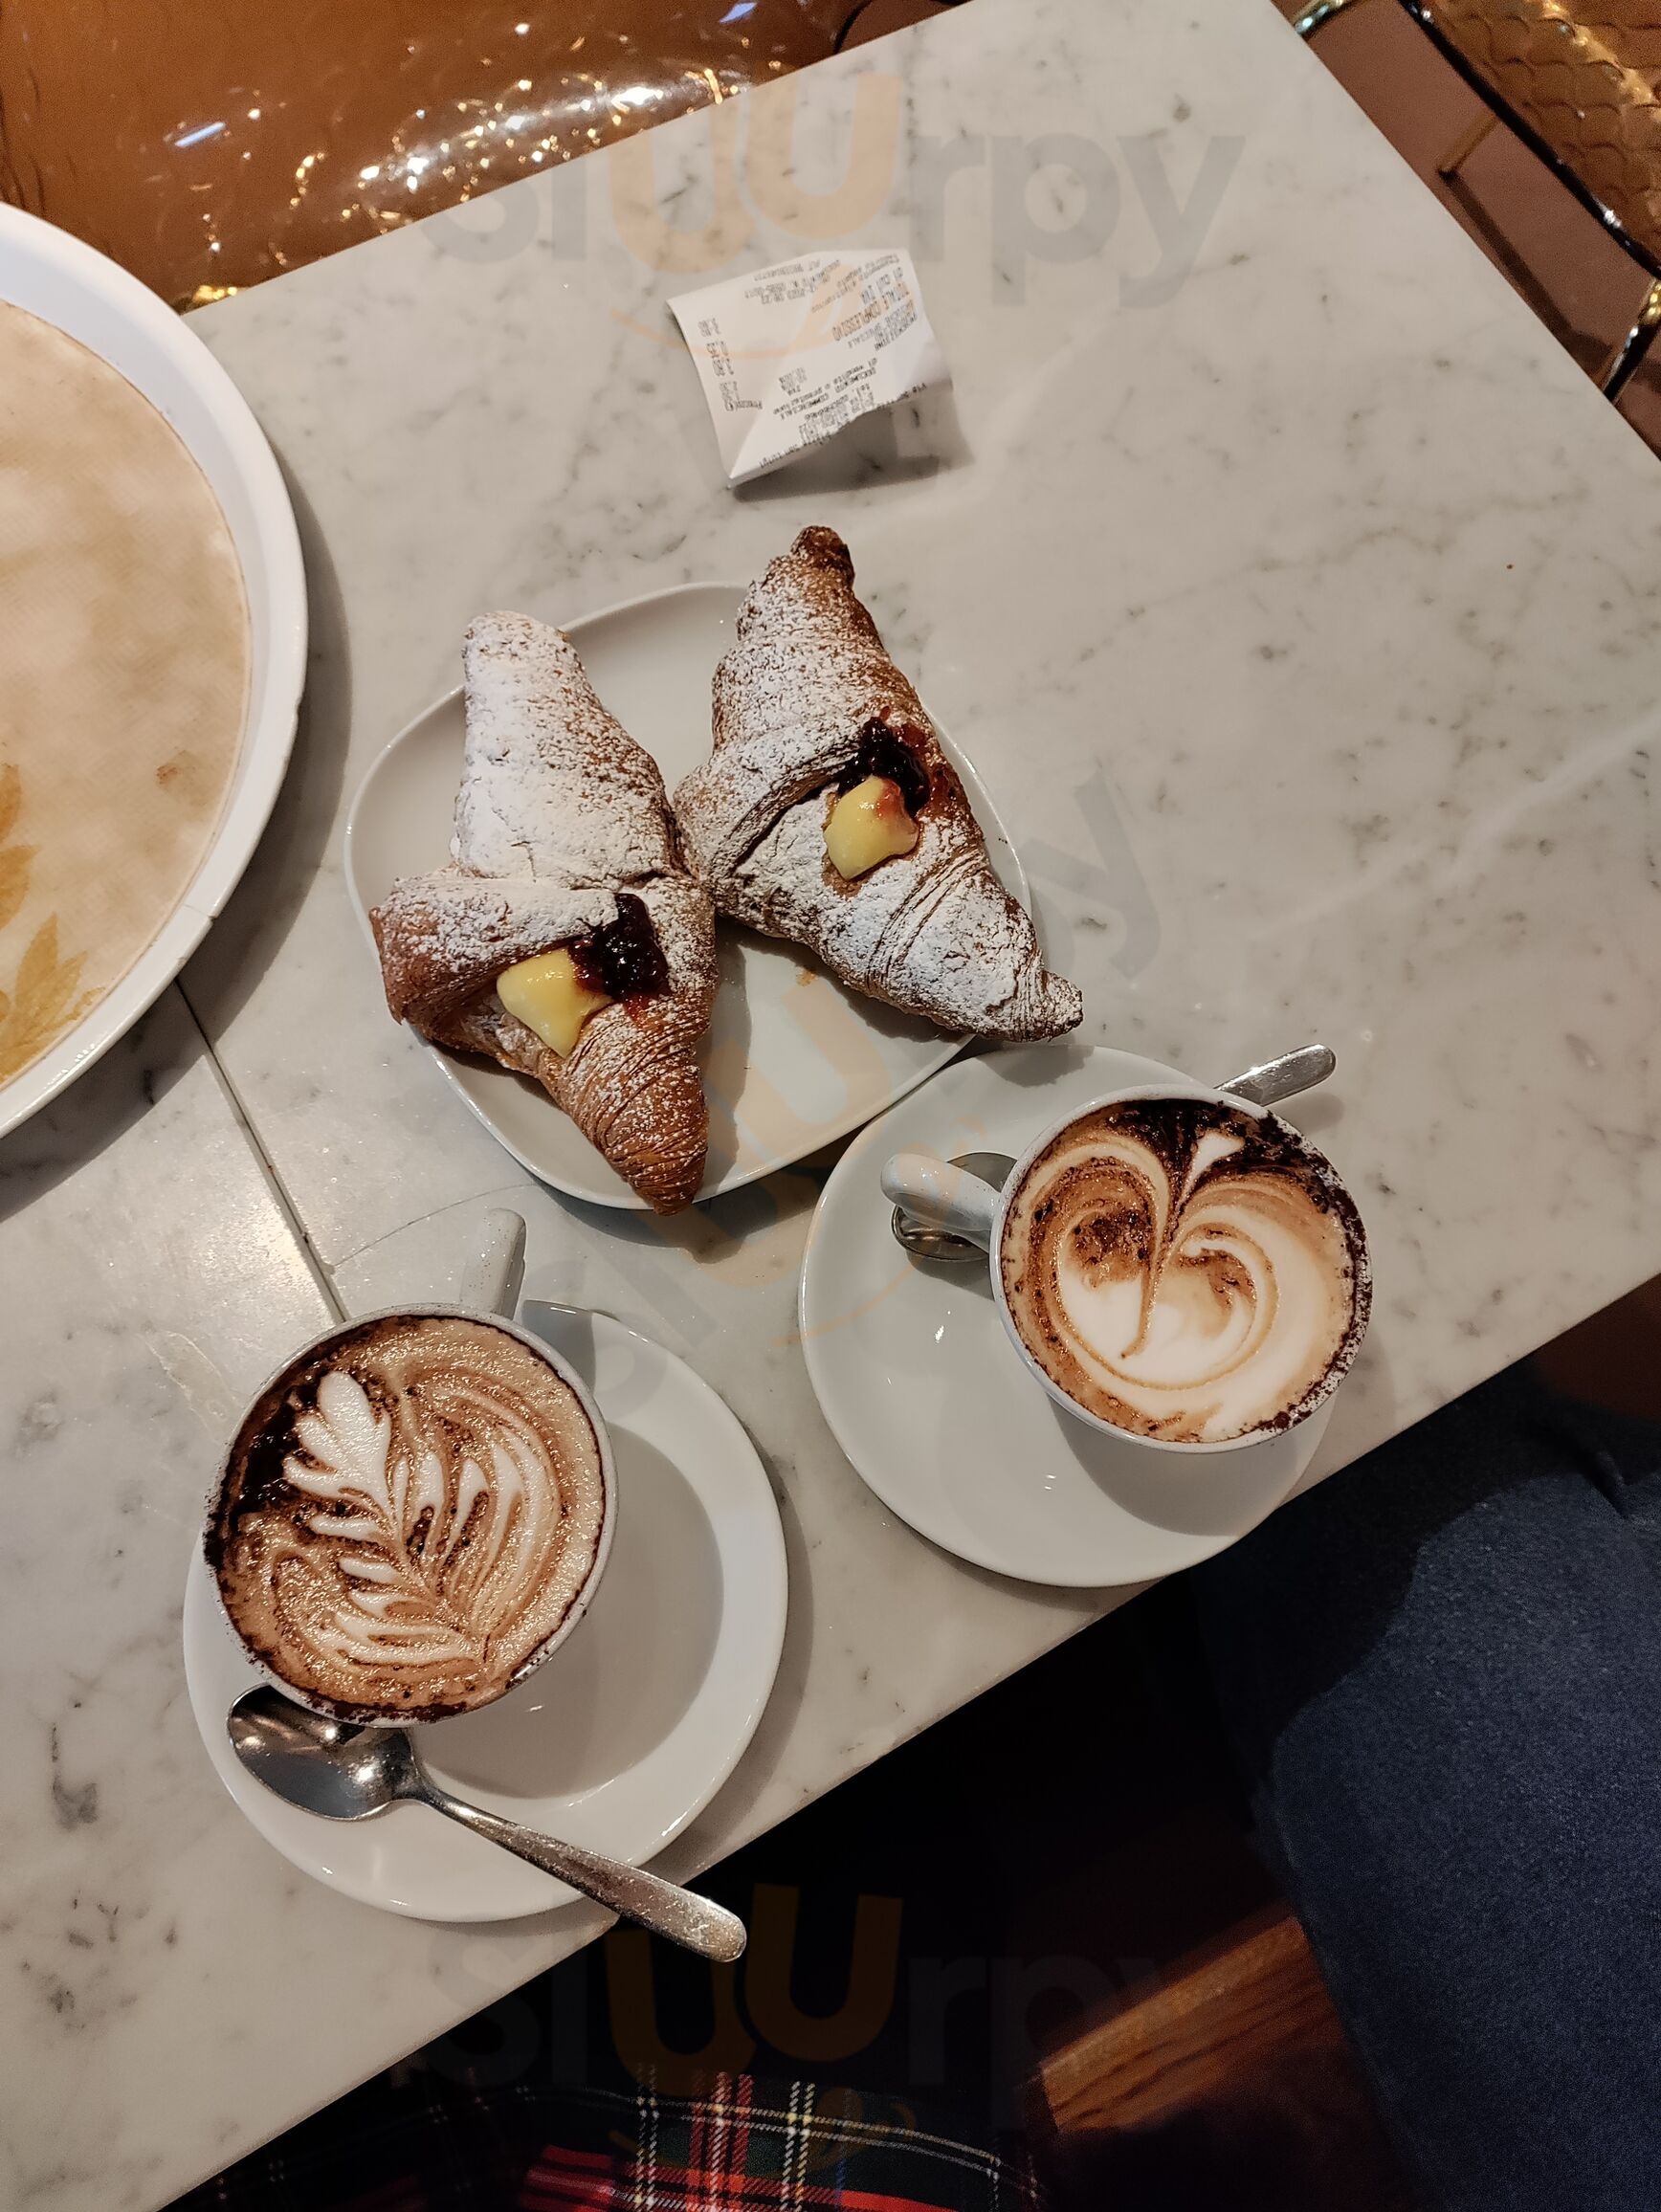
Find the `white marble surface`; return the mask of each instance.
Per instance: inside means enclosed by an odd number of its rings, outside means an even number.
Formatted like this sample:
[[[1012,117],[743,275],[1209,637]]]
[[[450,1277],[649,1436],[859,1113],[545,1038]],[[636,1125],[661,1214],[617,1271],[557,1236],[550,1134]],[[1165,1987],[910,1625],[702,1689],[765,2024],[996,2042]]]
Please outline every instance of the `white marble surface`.
[[[309,1250],[357,1307],[442,1286],[483,1203],[508,1194],[531,1218],[533,1294],[589,1298],[655,1332],[720,1387],[769,1460],[790,1540],[796,1604],[779,1698],[744,1765],[671,1862],[705,1862],[1035,1654],[1098,1608],[961,1569],[889,1519],[839,1458],[810,1401],[789,1321],[811,1180],[786,1175],[670,1228],[574,1209],[527,1183],[387,1020],[339,875],[343,799],[385,739],[453,681],[461,624],[493,602],[572,615],[678,580],[748,574],[808,519],[842,527],[892,643],[998,793],[1036,885],[1053,956],[1086,985],[1090,1033],[1210,1073],[1319,1033],[1340,1051],[1341,1077],[1303,1117],[1351,1174],[1373,1231],[1379,1286],[1372,1347],[1333,1425],[1328,1463],[1358,1452],[1628,1287],[1657,1265],[1654,1010],[1661,985],[1661,814],[1652,787],[1661,476],[1648,454],[1265,3],[976,0],[974,8],[210,311],[197,323],[266,421],[296,485],[312,569],[318,659],[296,775],[252,875],[184,983]],[[223,1410],[269,1356],[310,1324],[319,1294],[173,1003],[150,1027],[187,1073],[140,1119],[127,1053],[0,1154],[27,1204],[0,1230],[6,1275],[33,1292],[4,1418],[95,1376],[98,1420],[47,1439],[54,1482],[8,1583],[8,1652],[51,1651],[15,1737],[0,1910],[10,2088],[0,2199],[60,2212],[126,2212],[154,2203],[535,1970],[571,1938],[535,1926],[460,1936],[381,1918],[305,1886],[239,1825],[193,1747],[177,1680],[175,1560]],[[811,235],[910,242],[957,382],[954,410],[875,428],[816,462],[733,496],[663,305],[701,253],[712,268],[773,259],[804,243]],[[1171,212],[1206,162],[1230,172],[1185,283],[1138,304]],[[770,144],[793,109],[804,188],[833,191],[854,114],[895,122],[896,152],[869,142],[842,205],[791,213]],[[1021,248],[1009,184],[1040,136],[1092,172],[1089,204],[1049,171],[1030,184],[1031,219],[1067,234]],[[733,144],[747,192],[711,239],[711,174]],[[205,1281],[182,1259],[194,1234],[240,1258]],[[646,175],[686,237],[650,230]],[[124,1495],[145,1554],[116,1558]],[[190,1214],[168,1244],[161,1228],[187,1183]],[[57,1518],[71,1483],[99,1509]]]
[[[269,1859],[202,1769],[202,1752],[183,1692],[178,1623],[183,1575],[227,1423],[295,1339],[323,1326],[328,1307],[178,992],[174,991],[68,1094],[0,1144],[0,1266],[5,1314],[0,1405],[8,1506],[0,1597],[7,1692],[0,1717],[0,1943],[1,2203],[111,2205],[158,2201],[210,2158],[235,2111],[238,2045],[246,2057],[253,2023],[212,2003],[229,1983],[248,1886],[271,1888]],[[215,2088],[199,2105],[182,2089],[181,2036]],[[299,1986],[277,1991],[276,2020],[299,2001]]]

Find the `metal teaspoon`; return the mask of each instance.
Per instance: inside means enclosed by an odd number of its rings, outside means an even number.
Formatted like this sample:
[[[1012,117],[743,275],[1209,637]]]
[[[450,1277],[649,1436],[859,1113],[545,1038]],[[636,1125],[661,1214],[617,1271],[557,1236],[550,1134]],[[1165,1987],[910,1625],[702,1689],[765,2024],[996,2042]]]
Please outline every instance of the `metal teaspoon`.
[[[1318,1085],[1333,1073],[1337,1058],[1328,1047],[1315,1044],[1279,1055],[1216,1086],[1219,1090],[1266,1108]],[[891,1233],[911,1257],[934,1265],[958,1265],[986,1260],[983,1249],[970,1240],[920,1222],[897,1205],[891,1214]],[[955,1157],[950,1163],[1000,1188],[1014,1165],[1013,1156],[993,1152],[974,1152]]]
[[[308,1812],[338,1821],[371,1817],[400,1800],[424,1803],[647,1930],[712,1959],[730,1963],[742,1954],[746,1938],[743,1923],[721,1907],[648,1871],[546,1836],[453,1796],[431,1779],[408,1733],[396,1728],[364,1727],[323,1718],[265,1686],[247,1691],[232,1706],[228,1722],[231,1744],[244,1767],[274,1793]]]

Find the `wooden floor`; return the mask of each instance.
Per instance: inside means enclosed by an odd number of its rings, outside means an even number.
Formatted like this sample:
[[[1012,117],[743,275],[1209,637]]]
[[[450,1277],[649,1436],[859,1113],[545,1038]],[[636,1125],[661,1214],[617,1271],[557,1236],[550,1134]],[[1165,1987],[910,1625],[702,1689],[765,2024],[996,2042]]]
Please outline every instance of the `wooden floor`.
[[[1424,181],[1516,286],[1589,374],[1597,371],[1629,326],[1647,291],[1649,279],[1597,221],[1528,149],[1502,128],[1487,135],[1451,183],[1437,175],[1437,166],[1486,110],[1396,0],[1366,0],[1328,23],[1311,46]],[[1661,453],[1661,350],[1659,345],[1621,400],[1622,410],[1650,446]],[[1303,0],[1275,0],[1284,14],[1296,15]]]
[[[1038,2069],[1038,2083],[1049,2120],[1054,2130],[1155,2126],[1232,2091],[1243,2079],[1321,2051],[1342,2051],[1343,2037],[1298,1922],[1278,1901],[1123,2000],[1114,2012],[1049,2055]]]
[[[1029,2126],[1062,2212],[1142,2206],[1171,2212],[1408,2212],[1415,2201],[1387,2140],[1300,1926],[1278,1900],[1173,1966],[1046,2056],[1035,2076]]]

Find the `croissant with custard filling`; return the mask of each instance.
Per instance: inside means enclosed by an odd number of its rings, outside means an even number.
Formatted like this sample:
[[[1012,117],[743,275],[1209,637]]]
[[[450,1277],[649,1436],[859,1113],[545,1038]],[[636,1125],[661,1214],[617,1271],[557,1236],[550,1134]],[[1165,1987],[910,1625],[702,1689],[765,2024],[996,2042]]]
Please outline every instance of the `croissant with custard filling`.
[[[1083,1013],[1078,989],[1043,966],[1031,919],[1000,884],[964,789],[913,688],[891,658],[854,588],[852,558],[835,531],[808,527],[751,588],[737,618],[735,641],[714,676],[713,754],[677,786],[674,802],[687,860],[721,913],[808,947],[844,984],[957,1033],[1029,1042],[1073,1029]]]

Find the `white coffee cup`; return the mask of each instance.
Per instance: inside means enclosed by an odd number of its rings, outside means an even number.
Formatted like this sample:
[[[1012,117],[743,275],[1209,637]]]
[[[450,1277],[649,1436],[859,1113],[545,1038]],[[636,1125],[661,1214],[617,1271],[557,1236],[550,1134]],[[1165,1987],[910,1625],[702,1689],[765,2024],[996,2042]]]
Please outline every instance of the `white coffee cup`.
[[[520,1327],[516,1318],[523,1272],[526,1223],[518,1213],[497,1208],[484,1217],[478,1249],[464,1270],[457,1305],[406,1303],[340,1322],[296,1348],[250,1400],[250,1412],[290,1372],[343,1336],[381,1321],[432,1317],[467,1320],[506,1333],[534,1353],[573,1394],[593,1431],[600,1463],[604,1500],[600,1533],[589,1571],[553,1629],[489,1695],[465,1709],[478,1712],[516,1687],[556,1651],[574,1629],[591,1603],[611,1550],[618,1510],[614,1457],[605,1420],[587,1386],[565,1360],[543,1339]],[[231,1613],[210,1558],[209,1572],[222,1620],[248,1659],[286,1697],[327,1718],[364,1718],[363,1710],[346,1708],[294,1684],[244,1638]],[[213,1529],[238,1441],[248,1413],[236,1423],[209,1496],[206,1527]],[[378,1717],[401,1725],[418,1724],[430,1717],[418,1711],[388,1711]]]
[[[884,1195],[920,1222],[971,1241],[986,1252],[993,1298],[1003,1325],[1026,1371],[1060,1407],[1086,1426],[1132,1445],[1163,1452],[1194,1456],[1235,1451],[1308,1420],[1328,1403],[1348,1370],[1364,1333],[1370,1302],[1370,1273],[1364,1242],[1358,1234],[1355,1250],[1355,1319],[1341,1348],[1318,1388],[1301,1403],[1293,1421],[1219,1440],[1187,1441],[1149,1435],[1107,1420],[1071,1396],[1030,1351],[1008,1306],[1001,1262],[1004,1235],[1010,1208],[1036,1161],[1065,1130],[1110,1106],[1143,1100],[1192,1099],[1221,1106],[1259,1120],[1273,1120],[1340,1189],[1342,1182],[1318,1149],[1263,1107],[1188,1078],[1171,1077],[1160,1082],[1120,1088],[1067,1112],[1039,1130],[1000,1187],[938,1157],[911,1149],[893,1155],[883,1165],[880,1181]]]

